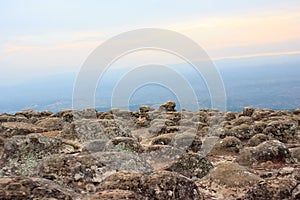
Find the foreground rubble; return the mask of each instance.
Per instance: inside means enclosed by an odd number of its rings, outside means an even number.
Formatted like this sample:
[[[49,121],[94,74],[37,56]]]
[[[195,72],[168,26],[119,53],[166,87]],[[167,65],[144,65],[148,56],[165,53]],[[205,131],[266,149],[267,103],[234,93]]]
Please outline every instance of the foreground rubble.
[[[68,110],[55,113],[48,111],[41,112],[28,110],[11,115],[3,113],[0,118],[0,199],[108,199],[248,199],[300,199],[300,108],[290,111],[261,110],[248,107],[243,109],[242,113],[228,112],[222,112],[204,109],[196,112],[186,110],[176,111],[176,104],[172,102],[166,102],[157,109],[147,106],[142,106],[139,111],[128,111],[113,109],[107,112],[99,112],[94,109],[87,109],[75,112]]]

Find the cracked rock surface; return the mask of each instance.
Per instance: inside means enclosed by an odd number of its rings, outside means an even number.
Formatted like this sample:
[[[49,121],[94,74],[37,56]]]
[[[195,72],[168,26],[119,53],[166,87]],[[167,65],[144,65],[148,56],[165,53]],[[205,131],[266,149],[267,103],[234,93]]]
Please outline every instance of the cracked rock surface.
[[[89,108],[79,111],[66,110],[58,112],[26,110],[15,114],[0,114],[0,199],[6,200],[13,199],[82,199],[86,200],[107,199],[146,199],[150,200],[179,199],[294,199],[300,199],[300,108],[290,111],[261,110],[246,106],[240,113],[235,112],[204,109],[194,112],[187,110],[176,110],[175,102],[166,102],[156,109],[150,106],[141,106],[138,111],[130,111],[115,109],[106,112],[102,112]]]

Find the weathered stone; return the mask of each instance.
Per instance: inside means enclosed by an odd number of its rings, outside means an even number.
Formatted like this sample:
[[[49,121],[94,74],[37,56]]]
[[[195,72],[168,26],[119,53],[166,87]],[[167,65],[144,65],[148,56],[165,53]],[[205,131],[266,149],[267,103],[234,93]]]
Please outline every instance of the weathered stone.
[[[242,199],[249,200],[256,199],[260,200],[269,199],[279,200],[284,199],[297,199],[293,197],[292,191],[298,183],[294,180],[289,178],[285,178],[283,179],[272,179],[259,182],[249,189],[246,194]]]
[[[242,147],[242,142],[237,138],[232,136],[228,136],[216,143],[212,150],[211,150],[210,154],[213,155],[223,155],[238,154],[240,150]]]
[[[5,114],[1,115],[0,116],[0,123],[7,122],[19,122],[30,123],[30,120],[29,119],[22,115],[14,115],[16,116],[12,115]]]
[[[140,109],[139,109],[141,113],[145,113],[151,111],[152,111],[155,109],[150,106],[141,106]]]
[[[251,147],[257,146],[258,145],[262,143],[263,142],[268,140],[268,136],[267,136],[264,134],[257,134],[255,135],[251,138],[249,139],[247,145]]]
[[[33,110],[26,110],[16,113],[16,115],[22,115],[26,117],[26,118],[30,118],[34,117],[38,118],[41,117],[41,113],[37,111]]]
[[[201,178],[208,174],[209,172],[213,167],[213,166],[209,160],[199,154],[195,153],[186,153],[183,155],[165,170],[169,171],[176,172],[181,174],[189,178]]]
[[[236,119],[236,113],[232,112],[226,112],[225,116],[225,120],[227,121],[231,121],[235,119]]]
[[[63,149],[63,143],[58,139],[51,138],[38,134],[32,134],[25,136],[15,136],[4,141],[3,152],[1,159],[1,165],[2,169],[1,172],[2,176],[5,175],[31,175],[35,167],[41,159],[50,155],[58,153]]]
[[[175,111],[176,103],[174,102],[169,101],[165,103],[160,106],[160,110],[175,112],[176,110]]]
[[[35,125],[27,123],[19,122],[5,122],[0,125],[2,130],[1,129],[0,135],[6,137],[10,137],[16,135],[26,135],[32,133],[38,133],[45,132],[46,130],[45,128]]]
[[[245,147],[241,152],[238,158],[237,157],[237,162],[242,165],[250,165],[264,162],[268,161],[285,163],[291,161],[291,154],[289,150],[285,145],[285,144],[277,140],[269,140],[271,141],[266,141],[255,147]]]
[[[252,126],[251,126],[247,124],[241,124],[241,125],[233,127],[231,130],[231,135],[236,137],[242,140],[250,139],[251,137],[255,135],[255,132],[253,130]]]
[[[44,128],[48,130],[48,131],[61,130],[62,130],[64,122],[61,118],[45,118],[40,120],[39,120],[35,123],[36,125]]]
[[[135,192],[129,190],[125,190],[115,189],[113,190],[106,190],[98,192],[97,193],[86,197],[84,200],[100,200],[98,199],[105,200],[131,200],[144,199],[145,197],[140,194],[138,194]]]
[[[248,116],[251,117],[255,110],[253,109],[255,108],[249,107],[244,107],[243,110],[243,114],[244,116]]]
[[[288,120],[279,120],[277,121],[273,121],[267,124],[267,126],[264,130],[263,133],[270,136],[270,137],[280,141],[283,142],[288,142],[288,141],[296,139],[297,135],[297,128],[298,124],[296,124],[296,122]]]
[[[204,178],[219,185],[223,185],[227,187],[239,187],[237,188],[250,186],[260,181],[261,179],[256,175],[247,170],[246,168],[241,166],[236,163],[228,162],[223,162],[219,164]]]
[[[242,124],[246,124],[249,125],[253,124],[253,121],[251,117],[247,116],[241,116],[235,120],[233,124],[234,126],[238,126]]]
[[[138,156],[127,152],[99,152],[97,153],[92,153],[84,155],[68,155],[54,156],[44,159],[39,165],[36,171],[36,175],[40,177],[48,177],[59,182],[75,187],[79,187],[85,190],[87,184],[99,183],[106,177],[111,174],[117,171],[129,171],[140,172],[145,173],[153,171],[152,167]],[[82,177],[76,180],[75,179],[75,175],[78,174]],[[82,183],[79,185],[77,184]]]
[[[175,137],[176,135],[175,133],[171,133],[169,134],[165,134],[154,137],[151,141],[151,144],[154,145],[169,145]]]
[[[0,178],[0,187],[3,192],[0,191],[0,199],[7,200],[12,199],[16,200],[35,199],[62,199],[67,200],[78,199],[82,198],[82,196],[73,191],[46,179],[39,178],[25,177],[20,177],[16,176],[14,177],[4,177]]]
[[[97,120],[93,119],[83,119],[81,120],[75,121],[70,124],[66,126],[65,126],[60,136],[61,137],[65,139],[78,140],[82,142],[89,141],[87,140],[103,139],[107,139],[107,137],[108,137],[100,124]],[[109,134],[109,131],[107,131],[107,134]]]
[[[192,132],[186,131],[186,132],[178,134],[177,133],[173,140],[171,144],[170,142],[170,145],[175,147],[186,151],[199,152],[201,149],[202,145],[202,141],[200,137],[197,134]]]
[[[294,111],[294,113],[295,115],[299,115],[300,113],[300,108],[296,108]]]
[[[300,163],[300,147],[296,147],[298,148],[294,148],[290,150],[291,152],[291,154],[293,158],[296,162]]]
[[[108,147],[108,142],[110,141],[106,140],[103,140],[99,139],[97,140],[91,140],[84,143],[82,149],[83,152],[87,152],[91,153],[98,152],[104,152],[109,150]]]
[[[108,127],[104,129],[104,132],[107,137],[111,139],[115,138],[116,137],[132,137],[130,130],[128,129],[117,127]]]
[[[111,142],[112,143],[110,151],[121,151],[127,152],[125,151],[131,152],[142,153],[144,150],[142,146],[135,138],[129,137],[116,137],[112,139]]]
[[[181,199],[194,200],[203,199],[202,195],[193,181],[185,177],[173,172],[163,171],[160,171],[149,174],[132,173],[124,172],[120,172],[113,174],[105,179],[96,189],[101,191],[119,189],[124,190],[128,190],[132,191],[141,195],[146,199]],[[123,184],[118,184],[121,182]]]

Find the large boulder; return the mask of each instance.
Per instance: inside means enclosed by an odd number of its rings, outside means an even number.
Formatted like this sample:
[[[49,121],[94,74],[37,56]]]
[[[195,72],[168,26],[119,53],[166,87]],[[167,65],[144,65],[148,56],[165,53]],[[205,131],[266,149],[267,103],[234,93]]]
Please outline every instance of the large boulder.
[[[140,194],[138,194],[135,192],[129,190],[125,190],[116,189],[112,190],[106,190],[97,192],[84,198],[84,200],[100,200],[98,199],[105,200],[130,200],[145,199],[145,197]]]
[[[266,141],[255,147],[245,147],[241,152],[237,159],[237,162],[242,165],[249,165],[258,164],[264,162],[271,161],[274,163],[287,163],[292,161],[291,154],[289,150],[284,143],[281,142],[277,140],[269,140],[271,141]]]
[[[128,190],[132,191],[141,195],[146,199],[179,199],[194,200],[203,199],[202,195],[199,191],[195,183],[191,180],[174,172],[163,171],[159,171],[149,174],[134,173],[124,172],[120,172],[113,174],[105,179],[103,181],[96,189],[102,191],[109,190],[113,190],[117,189],[124,190]]]
[[[299,199],[300,196],[298,192],[296,195],[297,185],[297,181],[293,179],[289,178],[285,178],[281,179],[269,179],[255,184],[248,190],[246,194],[242,199],[249,200],[255,199],[260,200],[270,199],[274,200],[291,199]]]
[[[170,112],[175,112],[176,110],[175,111],[176,103],[174,102],[169,101],[161,105],[160,106],[160,110],[167,111],[167,112],[172,111]]]
[[[26,177],[15,176],[13,177],[4,177],[0,178],[0,199],[7,200],[13,199],[14,200],[40,199],[61,199],[68,200],[77,199],[81,199],[82,197],[81,195],[56,183],[49,180],[44,179],[40,178]]]
[[[0,125],[0,135],[6,137],[10,137],[16,135],[26,135],[32,133],[38,133],[45,132],[48,130],[44,128],[43,127],[28,123],[20,122],[5,122]]]
[[[204,179],[204,181],[208,181],[211,183],[215,183],[218,185],[227,187],[232,188],[240,188],[250,186],[262,180],[260,177],[252,173],[246,168],[237,164],[238,163],[226,162],[222,162],[216,166]]]
[[[254,108],[250,107],[244,107],[243,110],[243,116],[246,116],[251,117],[255,110]]]
[[[233,136],[229,136],[217,142],[213,148],[210,153],[212,155],[225,155],[238,154],[242,147],[243,146],[241,141],[237,138]]]
[[[209,172],[213,167],[212,163],[206,158],[196,153],[185,153],[177,160],[166,169],[168,171],[176,172],[181,174],[189,178],[201,178],[208,174]]]
[[[15,136],[11,138],[4,140],[3,145],[3,151],[1,159],[1,171],[2,175],[30,175],[34,173],[34,169],[42,159],[50,155],[59,153],[64,147],[62,141],[58,139],[48,137],[38,134],[30,134],[26,136]]]
[[[23,110],[25,111],[17,112],[16,115],[22,115],[29,119],[30,118],[40,118],[42,116],[40,112],[33,110]]]
[[[44,128],[48,130],[49,131],[62,130],[63,128],[64,123],[63,119],[55,117],[51,118],[46,118],[39,120],[35,123],[36,125]]]
[[[272,121],[269,123],[267,125],[263,132],[265,134],[275,139],[285,143],[289,141],[294,140],[297,138],[297,129],[298,125],[297,122],[290,120],[275,120],[277,121]]]
[[[267,141],[269,139],[267,135],[263,134],[257,134],[255,135],[251,138],[248,140],[247,145],[251,147],[257,146],[258,145],[265,141]]]
[[[82,155],[68,155],[54,156],[46,158],[41,162],[37,168],[36,172],[36,176],[42,177],[53,180],[74,187],[80,188],[86,190],[86,185],[91,184],[98,183],[111,174],[115,173],[117,171],[131,171],[136,172],[147,173],[153,171],[152,167],[137,155],[124,152],[99,152],[95,153],[90,153]]]

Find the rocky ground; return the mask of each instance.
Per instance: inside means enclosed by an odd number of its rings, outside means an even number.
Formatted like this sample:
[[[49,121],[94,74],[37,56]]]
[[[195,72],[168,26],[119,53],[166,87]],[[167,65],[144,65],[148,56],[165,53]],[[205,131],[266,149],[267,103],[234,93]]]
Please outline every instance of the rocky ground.
[[[185,110],[175,111],[176,104],[172,102],[167,102],[158,109],[154,109],[148,106],[142,106],[139,111],[133,112],[116,109],[106,112],[98,112],[92,108],[74,112],[69,110],[53,113],[48,111],[40,112],[28,110],[11,115],[3,113],[0,117],[0,199],[83,199],[87,200],[100,199],[233,199],[300,199],[300,142],[299,137],[300,109],[289,111],[260,110],[251,108],[244,108],[243,113],[227,112],[221,112],[214,110],[202,110],[195,112]]]

